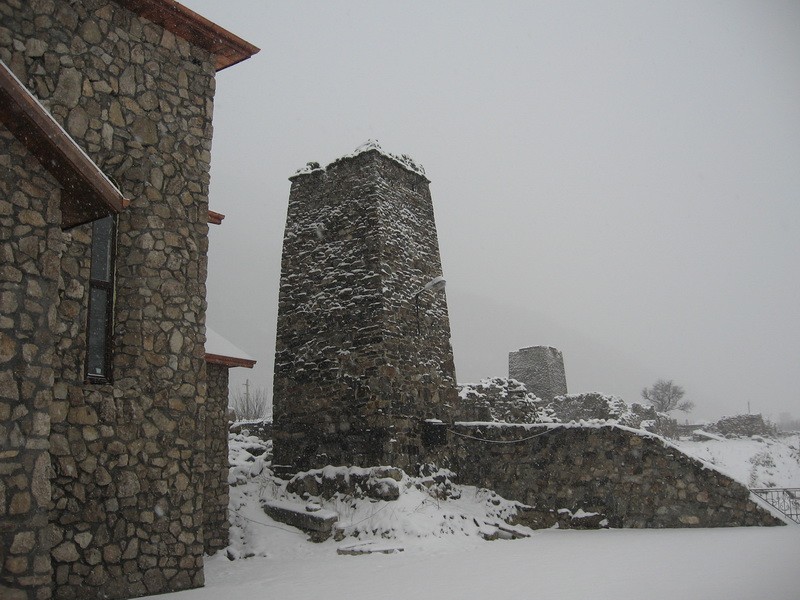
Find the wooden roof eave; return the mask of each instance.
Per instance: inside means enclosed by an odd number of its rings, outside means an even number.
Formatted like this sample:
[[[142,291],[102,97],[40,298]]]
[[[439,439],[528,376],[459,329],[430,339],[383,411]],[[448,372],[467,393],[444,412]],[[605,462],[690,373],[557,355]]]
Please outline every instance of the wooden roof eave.
[[[221,213],[216,212],[209,209],[207,219],[207,223],[216,225],[220,225],[224,219],[225,215]]]
[[[205,353],[205,362],[215,364],[229,368],[238,367],[253,368],[257,361],[256,360],[233,357],[209,353]]]
[[[138,15],[155,23],[179,37],[215,55],[215,67],[218,71],[234,65],[258,53],[260,49],[174,0],[114,0],[119,4]]]
[[[62,227],[67,228],[121,212],[130,203],[100,169],[53,118],[4,63],[0,60],[0,120],[9,130],[54,177],[62,187]]]

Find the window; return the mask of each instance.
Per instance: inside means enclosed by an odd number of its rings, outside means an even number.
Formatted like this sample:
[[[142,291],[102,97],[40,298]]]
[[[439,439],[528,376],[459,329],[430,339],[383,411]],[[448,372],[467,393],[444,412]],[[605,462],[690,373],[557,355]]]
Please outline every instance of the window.
[[[93,222],[91,253],[91,263],[87,328],[86,380],[90,382],[106,383],[111,381],[111,354],[113,327],[114,281],[114,269],[116,242],[116,224],[113,215]]]

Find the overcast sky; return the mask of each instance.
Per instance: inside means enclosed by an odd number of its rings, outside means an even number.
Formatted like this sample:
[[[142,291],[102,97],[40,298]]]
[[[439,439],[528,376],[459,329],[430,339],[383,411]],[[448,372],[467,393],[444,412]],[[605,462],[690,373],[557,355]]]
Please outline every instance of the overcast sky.
[[[431,184],[448,299],[458,381],[507,374],[507,352],[526,346],[551,345],[563,350],[569,392],[602,391],[636,402],[641,389],[659,378],[675,379],[698,406],[690,418],[711,418],[753,410],[777,418],[780,411],[800,412],[800,3],[795,1],[543,2],[343,1],[183,0],[186,5],[261,48],[260,54],[217,75],[210,207],[227,215],[222,226],[212,227],[208,287],[210,325],[259,361],[256,370],[233,369],[233,380],[271,389],[281,248],[291,174],[311,160],[326,164],[372,138],[390,152],[408,154],[425,167]]]

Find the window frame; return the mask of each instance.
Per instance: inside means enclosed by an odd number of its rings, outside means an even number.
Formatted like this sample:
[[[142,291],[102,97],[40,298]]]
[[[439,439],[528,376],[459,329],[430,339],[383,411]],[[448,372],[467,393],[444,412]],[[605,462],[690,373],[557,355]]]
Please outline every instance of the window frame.
[[[84,365],[84,379],[86,383],[97,384],[105,384],[113,382],[113,347],[115,292],[115,270],[117,242],[117,220],[116,215],[110,215],[92,222],[92,238],[90,256],[90,273],[88,289],[88,307],[86,321],[86,349]],[[92,331],[101,326],[104,330],[101,340],[102,348],[102,373],[93,373],[89,370],[96,366],[89,363],[93,360],[92,353]],[[102,312],[102,324],[93,311],[93,294],[94,290],[103,290],[105,294],[105,308]],[[105,278],[96,278],[95,260],[98,253],[104,251],[106,253],[99,259],[107,261],[107,266]],[[110,225],[105,249],[97,245],[100,238],[100,229],[108,222]]]

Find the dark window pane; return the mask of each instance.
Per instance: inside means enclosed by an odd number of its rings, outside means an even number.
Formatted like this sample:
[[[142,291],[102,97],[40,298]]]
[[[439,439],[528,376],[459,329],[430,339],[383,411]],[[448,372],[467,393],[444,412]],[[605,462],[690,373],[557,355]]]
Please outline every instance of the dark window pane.
[[[106,377],[106,350],[107,340],[106,336],[107,326],[107,314],[109,295],[109,291],[101,288],[92,288],[90,292],[90,298],[87,341],[88,350],[87,355],[87,376],[92,377]]]
[[[111,268],[113,233],[113,226],[114,224],[113,215],[105,218],[98,220],[93,223],[91,262],[91,280],[110,282],[111,278]]]

